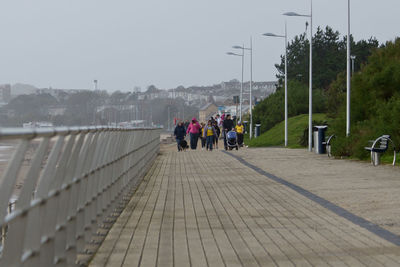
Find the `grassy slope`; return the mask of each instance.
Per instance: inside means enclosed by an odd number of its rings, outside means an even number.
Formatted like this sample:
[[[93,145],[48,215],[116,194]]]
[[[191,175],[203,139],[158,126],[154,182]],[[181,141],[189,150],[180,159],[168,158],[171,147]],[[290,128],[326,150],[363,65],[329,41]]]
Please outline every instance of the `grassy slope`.
[[[272,128],[268,131],[264,133],[258,138],[253,139],[250,143],[245,139],[245,143],[252,147],[280,146],[284,146],[284,121],[279,123]],[[308,128],[308,114],[303,114],[298,116],[292,117],[288,119],[288,146],[291,148],[300,148],[299,141],[300,138],[303,134],[304,129]],[[320,121],[326,120],[326,114],[313,114],[313,120]]]
[[[254,139],[250,142],[248,139],[248,135],[245,136],[245,143],[252,147],[284,146],[284,122],[281,122],[265,133],[264,133],[258,138]],[[300,148],[299,139],[308,125],[308,114],[301,115],[289,118],[288,123],[288,144],[289,148]],[[390,147],[387,152],[383,154],[381,158],[381,162],[385,164],[392,164],[393,158],[393,149],[394,148]],[[324,114],[313,114],[313,120],[320,121],[327,120],[326,115]],[[400,159],[396,159],[396,165],[400,165]],[[327,135],[331,134],[328,129]],[[366,161],[370,161],[369,157]]]

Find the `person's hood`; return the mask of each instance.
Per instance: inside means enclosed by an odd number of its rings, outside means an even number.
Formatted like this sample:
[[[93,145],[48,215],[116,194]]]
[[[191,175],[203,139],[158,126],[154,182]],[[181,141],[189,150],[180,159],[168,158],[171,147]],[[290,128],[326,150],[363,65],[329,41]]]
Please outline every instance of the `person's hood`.
[[[197,122],[197,121],[196,117],[193,117],[192,120],[193,121]]]

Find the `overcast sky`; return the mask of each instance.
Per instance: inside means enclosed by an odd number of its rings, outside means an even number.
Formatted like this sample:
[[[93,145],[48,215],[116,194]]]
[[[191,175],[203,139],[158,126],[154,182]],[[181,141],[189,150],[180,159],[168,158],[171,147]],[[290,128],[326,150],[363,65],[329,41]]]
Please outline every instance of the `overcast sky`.
[[[305,31],[305,18],[295,17],[283,17],[282,13],[289,11],[308,14],[310,9],[310,0],[108,0],[2,0],[0,6],[2,13],[0,17],[0,83],[28,83],[39,87],[70,88],[93,88],[93,80],[98,79],[100,89],[128,91],[135,86],[145,87],[152,84],[160,88],[173,88],[177,86],[208,85],[240,77],[241,71],[240,58],[226,55],[232,45],[248,44],[251,35],[254,40],[254,81],[274,80],[276,72],[273,64],[279,62],[279,57],[284,51],[284,41],[277,38],[265,38],[260,35],[265,32],[283,33],[285,19],[287,20],[289,39]],[[400,0],[352,0],[352,32],[356,40],[366,39],[374,35],[381,43],[399,36],[400,16]],[[314,30],[319,26],[330,26],[344,34],[347,30],[347,0],[314,0]],[[249,79],[248,65],[246,61],[245,79]]]

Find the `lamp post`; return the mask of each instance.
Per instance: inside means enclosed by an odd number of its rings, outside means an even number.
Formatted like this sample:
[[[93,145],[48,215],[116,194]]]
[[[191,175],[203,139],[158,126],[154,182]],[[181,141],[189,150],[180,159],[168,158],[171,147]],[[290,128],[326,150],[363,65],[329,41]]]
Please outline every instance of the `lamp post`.
[[[284,38],[285,42],[285,101],[284,105],[285,113],[285,133],[284,137],[285,143],[285,147],[289,146],[288,145],[288,115],[287,96],[287,26],[285,22],[285,35],[278,35],[271,33],[265,33],[262,35],[269,37],[275,37]]]
[[[253,81],[252,74],[252,67],[253,69],[252,58],[253,51],[252,44],[252,39],[250,36],[250,46],[251,47],[247,48],[243,46],[233,46],[234,49],[242,49],[244,55],[244,50],[246,50],[250,51],[250,79],[249,98],[249,102],[250,110],[249,108],[250,116],[250,139],[252,139],[252,124],[253,126],[252,119],[252,85]],[[242,72],[242,85],[243,83],[243,70]],[[242,91],[241,93],[241,104],[242,102]],[[242,107],[240,113],[240,115],[243,115],[242,114]],[[241,117],[242,116],[240,116],[240,120],[242,120]]]
[[[168,106],[168,131],[170,131],[170,106]]]
[[[350,104],[351,84],[351,71],[350,67],[351,63],[351,51],[350,42],[351,44],[350,35],[350,0],[348,0],[348,22],[347,43],[347,87],[346,108],[346,136],[350,136]]]
[[[313,19],[313,15],[312,0],[311,1],[311,8],[310,15],[303,15],[293,12],[289,12],[282,14],[288,16],[293,16],[306,17],[310,18],[310,50],[309,69],[310,67],[309,74],[309,126],[308,141],[309,145],[308,149],[311,153],[312,149],[312,50],[313,30],[313,22],[312,24]]]
[[[252,39],[250,36],[250,56],[251,60],[250,61],[250,92],[249,96],[250,100],[249,99],[250,113],[250,128],[249,132],[250,136],[250,141],[252,138],[253,120],[252,113],[252,91],[253,77],[252,73],[253,69],[253,62],[252,64],[253,52]]]
[[[244,66],[244,46],[242,49],[243,54],[237,54],[232,52],[228,52],[227,55],[238,56],[242,57],[242,79],[241,83],[240,100],[240,122],[242,119],[242,105],[243,89],[243,82]]]

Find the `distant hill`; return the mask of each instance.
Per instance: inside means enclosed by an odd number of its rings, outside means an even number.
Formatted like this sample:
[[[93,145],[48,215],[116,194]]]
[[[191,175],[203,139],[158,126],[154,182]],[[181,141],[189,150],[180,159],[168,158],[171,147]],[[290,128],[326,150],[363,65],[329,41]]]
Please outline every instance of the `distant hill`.
[[[38,88],[32,85],[19,83],[17,83],[11,86],[11,95],[14,96],[25,94],[30,94],[35,93]]]

